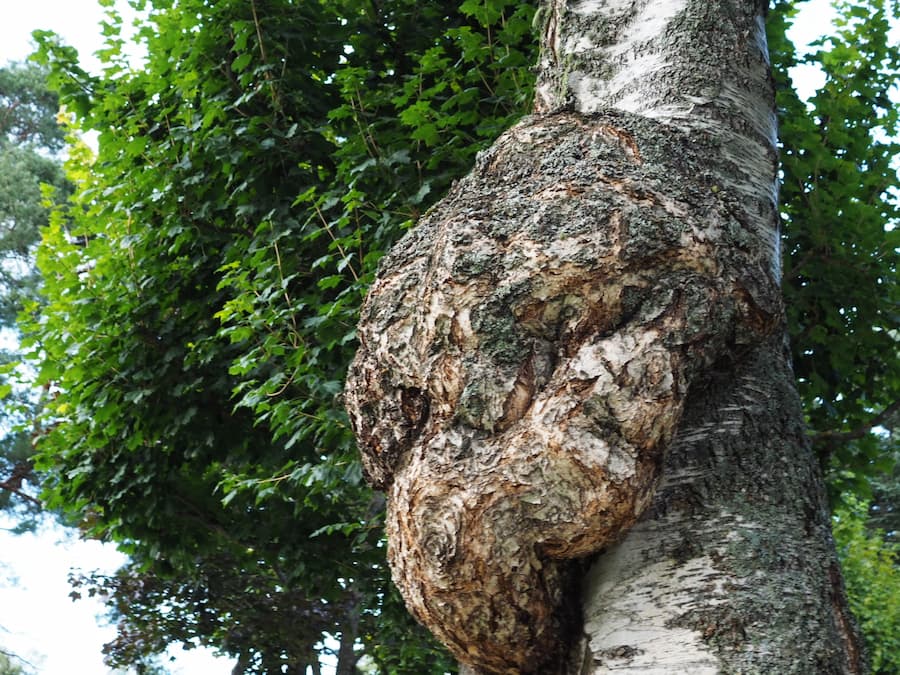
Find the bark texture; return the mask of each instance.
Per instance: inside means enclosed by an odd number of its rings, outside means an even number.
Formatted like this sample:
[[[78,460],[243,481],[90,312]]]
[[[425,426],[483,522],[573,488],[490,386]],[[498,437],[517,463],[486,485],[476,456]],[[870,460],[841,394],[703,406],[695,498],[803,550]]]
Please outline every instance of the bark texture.
[[[563,603],[569,570],[556,561],[583,557],[604,547],[632,525],[654,495],[665,448],[671,440],[692,383],[718,360],[741,352],[777,326],[778,301],[765,258],[744,241],[751,236],[728,197],[706,172],[708,147],[697,139],[635,115],[561,113],[523,120],[479,159],[476,169],[389,256],[365,306],[361,324],[361,348],[348,380],[347,397],[370,480],[389,491],[389,556],[396,581],[414,614],[463,660],[493,672],[526,672],[556,657],[569,627]]]
[[[708,148],[706,172],[741,204],[742,218],[756,238],[748,244],[769,255],[769,268],[775,280],[780,277],[780,257],[775,215],[777,157],[774,94],[769,65],[764,20],[768,0],[547,0],[542,7],[544,23],[535,110],[541,114],[570,109],[587,115],[606,110],[619,110],[644,117],[687,132],[700,143],[711,137],[715,142]]]
[[[667,453],[662,482],[649,509],[623,540],[597,557],[587,576],[584,592],[585,638],[577,674],[609,673],[792,673],[814,675],[866,672],[859,638],[848,610],[833,547],[824,490],[805,437],[802,416],[785,347],[776,335],[736,363],[711,369],[702,386],[693,388],[677,433]]]
[[[409,608],[472,672],[504,673],[605,672],[631,667],[643,673],[755,668],[783,644],[764,631],[751,648],[749,611],[803,608],[783,601],[793,575],[752,580],[753,531],[768,527],[758,540],[770,548],[801,527],[809,534],[793,540],[792,566],[808,538],[829,562],[827,526],[784,365],[771,337],[782,329],[778,279],[773,109],[759,1],[752,0],[583,0],[552,0],[546,4],[537,114],[521,121],[478,159],[476,167],[386,257],[361,314],[359,351],[349,373],[345,396],[370,483],[388,493],[388,561]],[[803,578],[798,596],[832,611],[822,574]],[[766,481],[762,461],[807,467],[794,481]],[[743,420],[769,398],[786,404],[759,429]],[[588,576],[584,639],[579,588],[586,558],[609,547]],[[774,525],[749,514],[763,513],[747,491],[767,487],[762,507],[778,497]],[[849,662],[843,646],[817,650],[817,663],[840,669]],[[683,654],[658,670],[651,663],[670,652]],[[732,470],[734,461],[747,463],[746,480]],[[741,422],[719,422],[720,412],[741,416]],[[765,446],[754,448],[754,433],[764,434]],[[720,446],[719,431],[735,436]],[[839,643],[840,618],[830,634]],[[720,398],[702,403],[705,391]]]

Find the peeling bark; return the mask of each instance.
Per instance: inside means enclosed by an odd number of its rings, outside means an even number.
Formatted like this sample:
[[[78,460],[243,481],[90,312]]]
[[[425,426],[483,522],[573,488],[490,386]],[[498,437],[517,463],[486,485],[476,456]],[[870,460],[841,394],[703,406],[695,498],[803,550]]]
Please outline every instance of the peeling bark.
[[[816,675],[867,672],[836,564],[823,485],[805,436],[799,402],[787,360],[788,349],[776,335],[728,368],[712,368],[703,386],[690,395],[677,433],[667,452],[662,482],[648,511],[623,539],[596,558],[586,577],[584,594],[585,664],[577,673],[792,673]]]
[[[669,538],[630,536],[597,563],[588,578],[587,638],[581,640],[580,588],[585,560],[666,513],[681,513],[666,487],[681,474],[671,464],[694,439],[709,440],[707,408],[696,409],[697,394],[726,372],[728,383],[783,329],[778,287],[774,136],[771,90],[758,2],[553,0],[547,4],[537,114],[522,120],[479,157],[475,167],[386,257],[361,313],[359,351],[349,372],[345,396],[369,482],[388,493],[388,562],[411,612],[473,672],[505,673],[606,672],[617,662],[637,662],[661,643],[684,656],[678,667],[718,672],[729,657],[709,642],[731,630],[746,636],[743,620],[716,615],[707,602],[692,603],[690,578],[737,587],[739,555],[727,555],[730,538],[744,535],[731,512],[714,528],[717,544],[702,536],[680,553]],[[818,515],[813,528],[825,560],[818,483],[800,481]],[[684,561],[678,573],[650,574],[674,558]],[[766,455],[747,445],[731,444],[751,454],[750,466]],[[716,507],[736,508],[732,493]],[[647,598],[643,614],[627,608]],[[612,624],[618,612],[634,619]]]
[[[704,180],[706,153],[684,134],[632,115],[563,113],[526,119],[504,135],[429,217],[387,257],[361,319],[360,350],[348,380],[347,400],[362,447],[366,473],[375,486],[388,489],[390,558],[395,578],[412,612],[463,660],[497,672],[524,672],[556,654],[568,625],[559,612],[566,586],[567,569],[555,561],[582,557],[600,550],[633,524],[654,493],[665,448],[672,438],[691,384],[713,363],[757,341],[777,324],[778,302],[764,259],[740,243],[747,232],[710,176]]]

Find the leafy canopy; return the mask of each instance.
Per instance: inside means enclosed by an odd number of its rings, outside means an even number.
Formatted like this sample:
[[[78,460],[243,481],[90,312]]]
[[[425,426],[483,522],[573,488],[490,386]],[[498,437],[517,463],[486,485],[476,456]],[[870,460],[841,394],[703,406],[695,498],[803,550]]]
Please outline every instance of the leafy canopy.
[[[816,432],[815,447],[829,472],[835,495],[845,488],[868,491],[868,477],[889,471],[894,460],[883,434],[871,433],[875,426],[895,430],[900,412],[900,287],[897,264],[900,253],[900,181],[895,160],[899,153],[900,109],[895,101],[900,83],[900,43],[891,40],[890,17],[900,21],[900,3],[885,0],[836,1],[838,16],[835,33],[817,40],[808,54],[799,58],[786,40],[785,30],[796,13],[798,2],[777,2],[769,20],[770,41],[777,58],[775,71],[782,152],[781,206],[784,228],[784,290],[796,374],[809,425]],[[807,101],[801,101],[792,87],[788,69],[796,64],[814,64],[824,72],[825,84]]]
[[[72,144],[67,169],[76,194],[54,209],[39,255],[45,301],[29,304],[25,324],[40,383],[51,395],[42,418],[37,461],[47,477],[46,499],[89,535],[117,542],[134,561],[114,577],[83,579],[78,592],[108,591],[121,628],[107,655],[115,666],[145,662],[171,642],[209,645],[236,657],[247,673],[305,669],[336,643],[339,668],[361,662],[382,672],[443,672],[454,667],[409,620],[388,580],[381,531],[382,501],[365,487],[340,398],[344,373],[354,348],[358,306],[384,252],[473,163],[475,154],[529,108],[535,52],[532,6],[505,0],[440,1],[132,0],[142,13],[136,36],[148,54],[141,69],[131,69],[125,59],[121,17],[107,5],[105,72],[92,77],[51,33],[38,33],[39,55],[66,107]],[[868,428],[897,400],[896,317],[896,175],[889,163],[897,115],[885,98],[896,80],[896,49],[887,42],[886,0],[840,3],[844,24],[807,59],[822,64],[829,79],[808,107],[792,93],[786,69],[799,60],[785,35],[794,3],[778,2],[769,23],[782,123],[786,284],[797,369],[810,423],[822,436],[821,455],[846,475],[871,474],[882,449]],[[97,156],[75,139],[91,129],[99,134]]]
[[[0,335],[3,339],[0,349],[0,398],[4,398],[5,407],[0,442],[0,510],[19,522],[18,527],[24,529],[31,527],[39,510],[33,486],[37,483],[31,460],[32,450],[29,433],[13,430],[25,426],[34,418],[34,397],[27,388],[13,387],[20,356],[14,346],[17,333],[16,318],[25,302],[36,300],[38,278],[33,266],[33,252],[40,235],[40,228],[47,223],[48,209],[43,203],[42,186],[55,186],[59,199],[64,199],[68,189],[57,154],[63,147],[63,133],[56,121],[59,104],[58,96],[47,87],[45,70],[33,64],[10,63],[0,68]]]
[[[849,493],[836,511],[834,521],[834,533],[852,611],[859,619],[869,653],[873,673],[900,673],[900,603],[895,601],[900,595],[900,567],[896,564],[900,553],[900,543],[884,544],[882,531],[871,531],[866,527],[870,504]]]
[[[38,257],[46,302],[30,306],[28,346],[38,359],[39,381],[52,392],[39,441],[38,467],[47,474],[47,503],[81,525],[88,535],[115,541],[131,554],[135,564],[118,576],[91,582],[112,590],[125,625],[109,653],[112,664],[136,663],[170,641],[199,641],[238,657],[248,672],[279,672],[283,665],[301,669],[316,660],[324,633],[341,638],[348,663],[365,656],[385,672],[452,668],[413,626],[389,584],[381,538],[381,501],[362,483],[360,466],[340,400],[344,371],[353,352],[358,308],[383,252],[472,164],[473,156],[524,111],[531,92],[532,9],[512,2],[335,2],[160,0],[134,4],[147,12],[137,32],[148,53],[142,70],[129,70],[120,43],[121,19],[108,8],[106,71],[96,78],[79,69],[76,55],[48,33],[38,33],[39,55],[69,111],[70,132],[98,131],[97,157],[75,141],[66,170],[78,189],[66,205],[55,209]],[[179,609],[169,624],[159,616],[161,606]]]

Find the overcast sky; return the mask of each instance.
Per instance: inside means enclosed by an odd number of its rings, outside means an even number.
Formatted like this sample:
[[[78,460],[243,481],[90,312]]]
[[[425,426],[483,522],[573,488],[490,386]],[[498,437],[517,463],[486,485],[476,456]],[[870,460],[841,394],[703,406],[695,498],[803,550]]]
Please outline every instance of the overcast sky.
[[[37,535],[14,536],[0,530],[0,648],[16,652],[30,661],[39,675],[104,675],[110,671],[102,664],[100,646],[113,637],[113,629],[99,626],[100,603],[84,600],[74,603],[69,599],[67,578],[70,568],[113,571],[124,559],[110,547],[94,542],[78,541],[57,528],[49,528]],[[56,31],[65,42],[77,48],[85,67],[95,71],[99,64],[91,54],[102,46],[98,26],[104,14],[94,0],[0,0],[0,64],[13,60],[24,60],[31,51],[30,32],[38,28]],[[832,14],[827,0],[809,0],[792,36],[798,44],[808,42],[823,33]],[[171,672],[189,675],[228,675],[232,664],[223,660],[214,661],[196,652],[189,652],[178,660]],[[817,72],[806,71],[795,74],[795,82],[801,90],[808,93],[821,81]],[[0,528],[10,525],[0,521]]]

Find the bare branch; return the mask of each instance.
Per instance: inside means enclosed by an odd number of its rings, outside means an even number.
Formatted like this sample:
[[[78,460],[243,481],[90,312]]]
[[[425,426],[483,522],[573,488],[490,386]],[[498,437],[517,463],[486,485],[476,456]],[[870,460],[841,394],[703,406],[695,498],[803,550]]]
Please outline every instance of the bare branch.
[[[826,443],[830,445],[835,445],[864,437],[874,428],[882,424],[887,421],[900,410],[900,401],[896,401],[880,413],[869,420],[869,422],[853,430],[844,432],[840,431],[828,431],[811,434],[810,438],[813,443]]]
[[[36,498],[26,493],[20,488],[16,487],[8,482],[0,482],[0,489],[7,490],[33,503],[39,507],[42,507],[42,502]]]

